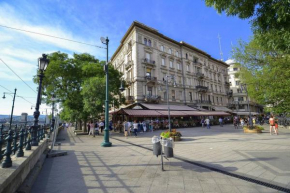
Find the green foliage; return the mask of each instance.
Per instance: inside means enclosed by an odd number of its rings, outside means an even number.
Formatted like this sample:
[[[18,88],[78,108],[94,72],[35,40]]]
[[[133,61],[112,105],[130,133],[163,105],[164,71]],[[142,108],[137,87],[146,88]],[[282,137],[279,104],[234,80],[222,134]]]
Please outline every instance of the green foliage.
[[[265,105],[270,105],[275,113],[279,113],[288,112],[290,109],[290,97],[288,97],[290,93],[290,55],[282,52],[272,50],[264,47],[262,43],[254,37],[248,44],[244,42],[240,42],[239,47],[235,48],[233,54],[233,58],[240,64],[236,64],[241,68],[241,70],[238,75],[242,81],[247,84],[248,91],[250,98],[254,99],[259,103]]]
[[[276,51],[282,51],[289,54],[290,52],[290,0],[205,0],[207,6],[212,6],[220,13],[225,12],[229,16],[237,16],[242,19],[251,18],[252,28],[257,39],[261,42],[263,46]]]
[[[42,94],[47,96],[47,103],[51,104],[51,99],[53,95],[61,102],[62,111],[60,115],[63,120],[68,120],[85,119],[96,116],[100,113],[104,112],[105,96],[105,74],[100,61],[93,56],[85,53],[83,54],[75,54],[70,59],[66,53],[56,52],[49,55],[50,62],[45,73],[45,77],[43,81],[44,90]],[[109,67],[110,87],[109,91],[111,100],[112,98],[115,102],[115,106],[117,107],[121,104],[118,99],[113,99],[113,96],[120,94],[118,89],[120,84],[120,80],[121,74],[111,66]],[[38,78],[34,78],[34,82],[38,82]]]

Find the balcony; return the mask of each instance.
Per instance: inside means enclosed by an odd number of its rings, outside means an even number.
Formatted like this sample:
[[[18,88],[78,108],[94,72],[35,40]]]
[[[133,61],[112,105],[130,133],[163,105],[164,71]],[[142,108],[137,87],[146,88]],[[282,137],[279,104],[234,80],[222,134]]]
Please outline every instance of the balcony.
[[[212,104],[211,101],[205,100],[194,100],[194,103],[197,104],[202,104],[211,105]]]
[[[197,87],[196,85],[197,92],[207,92],[208,91],[208,87],[198,85]]]
[[[127,70],[133,66],[133,61],[129,61],[129,62],[125,64],[125,69]]]
[[[204,74],[199,72],[197,72],[196,74],[195,72],[195,77],[196,75],[198,79],[203,79],[204,78]]]
[[[153,60],[149,60],[151,59],[144,58],[143,60],[142,58],[142,63],[144,63],[148,65],[155,66],[155,61]]]
[[[149,76],[145,76],[145,81],[146,79],[147,83],[152,82],[153,83],[157,82],[157,77]]]
[[[157,95],[144,95],[144,101],[147,103],[155,103],[156,104],[160,102],[161,98],[161,96]]]
[[[133,104],[134,102],[134,96],[126,96],[125,99],[125,103],[128,104]]]

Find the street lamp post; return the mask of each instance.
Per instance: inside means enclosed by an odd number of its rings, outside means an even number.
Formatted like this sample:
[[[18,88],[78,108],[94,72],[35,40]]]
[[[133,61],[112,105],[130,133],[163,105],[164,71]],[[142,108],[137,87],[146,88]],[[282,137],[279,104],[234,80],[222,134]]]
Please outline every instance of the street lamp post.
[[[15,89],[14,93],[10,93],[4,92],[3,94],[5,95],[1,98],[5,99],[5,97],[6,99],[5,94],[14,94],[13,98],[13,102],[12,107],[10,121],[9,126],[9,130],[11,130],[11,128],[13,117],[14,106],[16,94],[17,89],[15,87]]]
[[[41,59],[40,57],[38,60],[38,62],[40,74],[38,75],[40,79],[39,82],[38,92],[36,104],[34,115],[34,122],[32,136],[32,141],[31,145],[34,146],[38,146],[37,136],[38,122],[39,121],[38,119],[40,114],[39,110],[40,102],[41,93],[42,85],[42,81],[44,77],[44,72],[46,69],[49,63],[49,59],[47,59],[47,55],[45,54],[43,54]]]
[[[252,118],[251,113],[249,102],[248,92],[247,89],[247,85],[245,84],[241,84],[241,89],[242,91],[245,90],[247,98],[247,104],[249,112],[249,122],[250,128],[253,128],[253,122]]]
[[[170,112],[169,97],[168,80],[169,76],[173,81],[173,84],[175,88],[176,86],[175,77],[171,75],[166,75],[166,80],[162,79],[166,82],[166,90],[167,98],[166,96],[167,100],[168,114],[169,128],[169,132],[171,132],[171,125],[170,116]]]
[[[108,63],[108,48],[109,40],[107,36],[105,40],[105,38],[101,37],[101,40],[103,44],[106,44],[106,51],[107,49],[106,58],[106,63],[104,67],[106,75],[106,92],[105,109],[105,123],[104,136],[104,140],[101,144],[101,146],[105,147],[109,147],[113,145],[112,144],[109,140],[109,130],[108,126],[109,118],[109,80]]]

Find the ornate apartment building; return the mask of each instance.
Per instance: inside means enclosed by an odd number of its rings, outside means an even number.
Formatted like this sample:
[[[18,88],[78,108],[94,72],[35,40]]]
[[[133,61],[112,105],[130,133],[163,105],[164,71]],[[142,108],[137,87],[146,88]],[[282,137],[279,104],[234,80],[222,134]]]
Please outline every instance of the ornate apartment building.
[[[228,107],[234,111],[232,112],[238,115],[248,115],[251,110],[251,115],[255,115],[263,112],[263,106],[256,103],[253,99],[249,98],[249,104],[250,110],[248,108],[247,98],[247,94],[241,88],[241,80],[237,77],[234,75],[241,70],[236,66],[235,65],[235,61],[230,59],[225,62],[230,65],[228,69],[230,88],[232,92],[232,96],[229,100],[229,105]]]
[[[160,33],[155,29],[134,21],[122,39],[120,45],[112,56],[111,61],[115,68],[123,74],[124,81],[129,85],[124,92],[127,104],[136,103],[166,103],[167,99],[166,84],[164,80],[168,80],[169,100],[170,104],[181,104],[212,110],[227,110],[228,100],[227,94],[230,87],[228,80],[228,73],[227,69],[229,65],[213,58],[208,54],[182,41],[178,42]],[[174,80],[176,84],[173,84]]]

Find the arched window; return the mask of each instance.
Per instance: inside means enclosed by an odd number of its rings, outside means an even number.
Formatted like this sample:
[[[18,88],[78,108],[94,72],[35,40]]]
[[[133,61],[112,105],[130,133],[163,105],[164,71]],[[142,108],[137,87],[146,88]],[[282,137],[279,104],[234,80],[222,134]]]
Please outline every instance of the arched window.
[[[149,38],[148,42],[148,46],[152,47],[151,46],[151,40]]]
[[[172,50],[170,48],[168,51],[169,54],[172,54]]]
[[[162,52],[163,50],[164,52],[164,46],[162,44],[160,48]]]
[[[188,59],[188,54],[186,52],[186,59]]]
[[[148,39],[144,38],[144,44],[147,45],[147,40]]]
[[[179,53],[180,52],[176,51],[176,57],[179,57]]]

